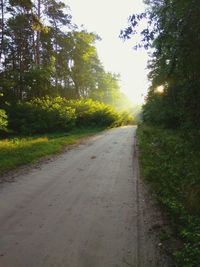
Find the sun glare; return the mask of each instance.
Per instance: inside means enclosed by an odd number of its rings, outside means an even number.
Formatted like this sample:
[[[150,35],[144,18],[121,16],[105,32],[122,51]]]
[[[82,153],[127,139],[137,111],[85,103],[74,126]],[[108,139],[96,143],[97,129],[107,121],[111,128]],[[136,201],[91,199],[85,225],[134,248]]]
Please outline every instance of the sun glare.
[[[121,78],[121,89],[129,98],[133,103],[142,103],[146,94],[148,86],[146,65],[148,57],[146,51],[141,50],[137,51],[133,50],[134,45],[133,40],[124,43],[119,37],[120,30],[127,26],[127,19],[131,14],[145,11],[144,10],[143,0],[125,0],[121,1],[111,0],[87,0],[83,1],[77,0],[65,0],[65,3],[70,6],[73,19],[73,21],[79,25],[84,25],[84,28],[90,31],[95,32],[103,39],[96,44],[96,45],[100,60],[104,66],[106,71],[110,71],[115,73],[119,73]]]
[[[164,87],[165,86],[161,85],[156,88],[156,92],[162,94],[164,91]]]

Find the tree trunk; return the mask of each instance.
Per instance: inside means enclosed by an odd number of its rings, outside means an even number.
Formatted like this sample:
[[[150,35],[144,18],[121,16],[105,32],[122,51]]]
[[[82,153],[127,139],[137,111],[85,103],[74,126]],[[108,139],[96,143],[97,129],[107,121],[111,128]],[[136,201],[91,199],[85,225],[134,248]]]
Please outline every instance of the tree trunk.
[[[36,65],[38,65],[39,67],[40,63],[40,30],[37,30],[36,43]],[[41,0],[38,0],[38,8],[37,12],[38,11],[37,13],[38,19],[40,22],[41,16]]]
[[[2,54],[3,54],[4,38],[4,0],[1,0],[1,8],[0,6],[1,10],[1,37],[0,52],[0,64],[1,62]]]

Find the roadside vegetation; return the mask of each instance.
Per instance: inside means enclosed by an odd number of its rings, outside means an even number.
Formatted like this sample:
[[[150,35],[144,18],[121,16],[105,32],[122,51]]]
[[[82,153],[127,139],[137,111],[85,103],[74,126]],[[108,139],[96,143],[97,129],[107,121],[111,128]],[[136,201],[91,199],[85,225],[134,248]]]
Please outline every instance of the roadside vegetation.
[[[141,174],[150,185],[156,196],[158,201],[167,212],[168,218],[173,230],[167,238],[168,244],[174,245],[173,242],[173,238],[178,239],[182,241],[179,245],[174,247],[173,255],[176,262],[181,266],[199,266],[200,260],[200,202],[200,152],[199,148],[189,136],[186,137],[182,132],[173,131],[145,125],[141,125],[138,130],[138,136],[140,155],[139,161],[140,159]]]
[[[23,164],[30,163],[44,156],[61,152],[65,146],[77,142],[80,138],[85,137],[107,128],[125,125],[134,123],[134,119],[128,111],[116,112],[113,107],[112,107],[101,102],[89,99],[69,100],[59,97],[53,98],[48,97],[44,98],[39,98],[31,100],[31,101],[19,102],[14,105],[7,104],[6,109],[7,117],[3,111],[0,123],[1,127],[1,134],[5,137],[0,140],[0,173],[2,173]]]
[[[8,116],[8,132],[16,134],[22,134],[27,135],[63,131],[69,131],[76,127],[76,128],[83,127],[105,127],[120,126],[124,124],[134,123],[134,119],[129,112],[125,111],[118,112],[111,106],[101,102],[90,99],[68,100],[61,97],[51,98],[53,97],[46,97],[44,98],[37,98],[30,101],[18,102],[14,104],[9,104],[5,105],[5,109]],[[3,122],[5,124],[5,118]]]
[[[134,45],[137,49],[142,47],[149,50],[151,56],[148,65],[149,73],[148,77],[151,83],[143,110],[143,123],[139,128],[138,133],[138,137],[140,152],[140,160],[141,170],[144,177],[151,185],[159,201],[165,209],[170,219],[174,235],[179,239],[181,245],[173,248],[172,243],[168,242],[168,247],[172,246],[175,261],[178,266],[183,267],[195,267],[200,266],[200,154],[200,56],[199,44],[200,40],[199,34],[200,28],[200,12],[198,0],[191,1],[179,0],[145,0],[146,8],[146,12],[139,14],[132,14],[129,18],[129,26],[121,32],[121,38],[128,39],[136,34],[141,34],[142,38],[139,43],[135,42]],[[146,28],[138,27],[143,20]]]
[[[95,45],[101,39],[98,35],[77,26],[73,23],[70,9],[64,2],[56,0],[52,1],[31,0],[27,1],[1,1],[0,22],[0,119],[0,173],[26,163],[31,162],[43,156],[61,151],[65,145],[76,141],[83,136],[87,136],[101,129],[134,123],[132,104],[120,90],[118,74],[105,71],[103,66],[99,59]]]
[[[11,170],[21,165],[37,162],[42,157],[62,152],[66,147],[67,145],[71,145],[77,143],[82,138],[90,136],[99,132],[105,128],[95,127],[89,128],[75,129],[69,132],[47,134],[29,137],[13,137],[8,139],[4,139],[0,140],[0,174],[2,174],[9,170]]]

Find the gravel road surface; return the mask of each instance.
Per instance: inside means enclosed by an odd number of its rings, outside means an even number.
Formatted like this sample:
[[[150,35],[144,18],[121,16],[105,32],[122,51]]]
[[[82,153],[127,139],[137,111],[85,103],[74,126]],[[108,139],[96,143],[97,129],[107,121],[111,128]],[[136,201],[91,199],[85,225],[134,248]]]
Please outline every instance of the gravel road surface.
[[[136,267],[168,267],[166,259],[160,255],[158,239],[150,232],[160,219],[156,212],[152,211],[149,207],[149,202],[146,191],[138,179],[138,165],[134,139],[136,127],[132,126],[113,129],[103,132],[88,139],[59,156],[52,159],[17,176],[12,183],[3,183],[0,188],[0,267],[125,267],[129,266]]]

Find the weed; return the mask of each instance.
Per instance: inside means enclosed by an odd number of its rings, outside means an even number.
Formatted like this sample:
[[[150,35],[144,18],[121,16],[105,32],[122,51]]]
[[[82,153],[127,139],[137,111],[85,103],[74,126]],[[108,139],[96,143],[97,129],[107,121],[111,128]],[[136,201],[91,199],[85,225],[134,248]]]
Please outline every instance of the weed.
[[[164,207],[168,214],[174,231],[173,232],[182,242],[182,248],[174,252],[175,261],[182,267],[195,267],[200,266],[200,208],[199,204],[200,196],[200,191],[199,187],[200,181],[200,151],[194,147],[194,140],[187,138],[184,134],[177,131],[174,131],[141,125],[137,131],[140,153],[140,162],[141,172],[144,177],[151,185],[160,203]],[[165,238],[165,234],[161,239]]]
[[[1,140],[0,141],[0,174],[4,173],[4,172],[15,168],[21,165],[34,162],[43,157],[47,155],[55,154],[61,152],[66,145],[74,144],[83,137],[89,136],[103,130],[103,128],[94,128],[76,129],[68,133],[60,133],[48,134],[40,136],[26,137],[19,137]]]

